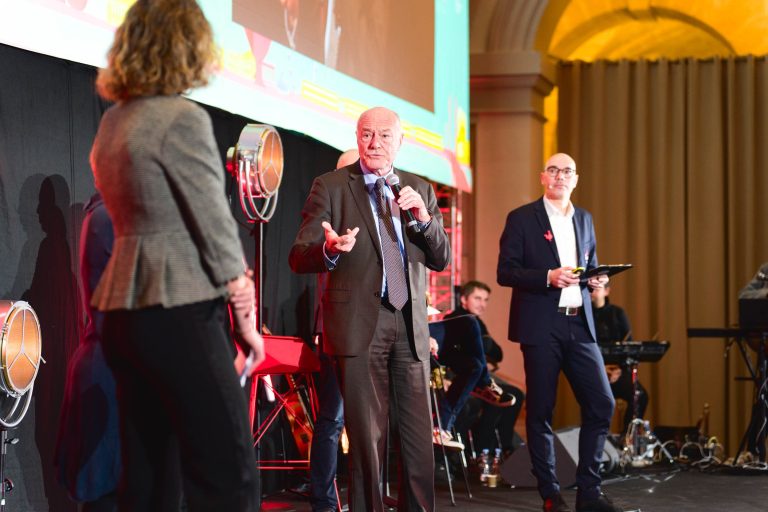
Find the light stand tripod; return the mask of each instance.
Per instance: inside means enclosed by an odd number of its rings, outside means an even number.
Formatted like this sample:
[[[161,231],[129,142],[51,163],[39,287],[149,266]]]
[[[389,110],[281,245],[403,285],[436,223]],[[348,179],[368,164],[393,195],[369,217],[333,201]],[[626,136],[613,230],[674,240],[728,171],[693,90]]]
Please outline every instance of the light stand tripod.
[[[657,447],[670,462],[674,460],[669,452],[658,440],[651,430],[649,422],[639,417],[639,394],[638,367],[640,362],[658,362],[669,348],[669,341],[619,341],[601,344],[600,349],[606,364],[616,364],[631,370],[633,391],[632,404],[633,418],[624,437],[624,445],[620,460],[621,467],[644,467],[650,465],[654,460]]]
[[[749,425],[740,442],[736,459],[746,450],[757,455],[758,461],[766,462],[766,440],[768,425],[768,353],[768,332],[764,331],[759,334],[759,341],[756,348],[757,356],[757,362],[755,370],[750,363],[748,366],[755,389],[754,401]],[[738,346],[742,350],[745,359],[749,364],[749,358],[742,343]]]
[[[235,146],[228,149],[227,156],[227,170],[236,180],[241,208],[249,223],[256,224],[251,232],[256,244],[254,277],[255,293],[255,323],[258,334],[263,334],[263,256],[264,226],[274,215],[278,197],[278,190],[283,176],[283,149],[279,134],[272,126],[266,125],[248,124],[243,129]],[[251,426],[259,424],[258,409],[255,404],[257,377],[251,380],[249,407]],[[257,460],[260,460],[260,447],[257,442],[255,446]]]
[[[763,328],[688,328],[688,337],[715,338],[731,338],[726,347],[726,357],[731,343],[735,342],[750,375],[746,380],[752,381],[755,387],[750,423],[741,440],[734,461],[739,461],[744,453],[755,453],[759,461],[766,462],[766,431],[768,420],[768,330]],[[756,365],[754,365],[748,351],[748,339],[754,339],[758,340]]]
[[[649,421],[639,418],[639,389],[638,372],[639,360],[634,357],[627,355],[624,365],[631,369],[633,392],[632,404],[633,418],[624,437],[624,446],[621,457],[620,465],[624,468],[628,465],[635,468],[650,466],[654,461],[657,447],[667,460],[672,463],[673,457],[663,444],[659,441],[651,429]]]
[[[5,511],[6,495],[12,491],[14,487],[13,481],[5,476],[5,458],[7,454],[7,444],[16,444],[20,440],[17,438],[8,438],[8,430],[2,429],[0,432],[0,511]]]

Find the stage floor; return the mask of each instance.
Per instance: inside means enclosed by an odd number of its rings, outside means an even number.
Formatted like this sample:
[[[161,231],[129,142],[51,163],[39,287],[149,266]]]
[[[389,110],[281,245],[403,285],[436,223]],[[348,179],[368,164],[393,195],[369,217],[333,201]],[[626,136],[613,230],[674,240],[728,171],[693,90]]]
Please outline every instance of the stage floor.
[[[640,510],[644,512],[691,512],[695,511],[730,512],[763,512],[768,510],[768,471],[745,474],[730,474],[722,470],[703,472],[695,469],[653,466],[624,477],[611,478],[605,481],[603,489],[613,501],[629,510]],[[470,484],[473,497],[469,499],[462,479],[453,482],[456,506],[452,506],[447,482],[437,480],[437,509],[471,512],[515,511],[526,512],[541,511],[541,502],[535,488],[512,488],[501,484],[495,488],[482,487],[474,475]],[[264,499],[262,511],[289,511],[304,512],[312,510],[305,497],[290,491],[286,491]],[[563,495],[573,509],[576,491],[566,490]]]

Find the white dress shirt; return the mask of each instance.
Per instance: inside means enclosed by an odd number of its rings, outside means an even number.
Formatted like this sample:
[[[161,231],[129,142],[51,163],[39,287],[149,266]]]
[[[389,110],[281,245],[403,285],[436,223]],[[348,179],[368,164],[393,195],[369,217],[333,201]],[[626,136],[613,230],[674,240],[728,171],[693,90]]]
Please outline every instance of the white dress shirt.
[[[570,201],[564,214],[544,196],[544,204],[553,233],[561,266],[578,267],[578,261],[575,231],[573,223],[574,207]],[[579,307],[583,305],[583,302],[580,285],[576,284],[562,289],[559,303],[559,307]]]

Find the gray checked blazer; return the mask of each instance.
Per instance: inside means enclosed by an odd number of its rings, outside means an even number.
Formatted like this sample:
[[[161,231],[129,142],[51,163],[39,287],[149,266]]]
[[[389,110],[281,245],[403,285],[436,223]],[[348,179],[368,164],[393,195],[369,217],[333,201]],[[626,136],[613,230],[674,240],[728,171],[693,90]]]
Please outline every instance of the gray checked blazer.
[[[91,152],[91,163],[97,185],[114,224],[115,239],[112,255],[92,298],[92,305],[103,311],[119,309],[138,309],[157,305],[171,307],[213,299],[224,295],[226,282],[244,272],[243,249],[224,192],[224,175],[209,116],[201,107],[176,95],[138,98],[112,106],[102,118]]]

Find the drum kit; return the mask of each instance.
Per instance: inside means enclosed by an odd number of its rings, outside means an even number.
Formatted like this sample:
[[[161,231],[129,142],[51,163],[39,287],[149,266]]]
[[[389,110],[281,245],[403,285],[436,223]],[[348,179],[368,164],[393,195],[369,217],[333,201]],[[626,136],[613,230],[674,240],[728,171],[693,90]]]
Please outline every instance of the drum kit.
[[[4,468],[8,444],[15,444],[17,439],[8,439],[8,430],[16,427],[23,419],[31,402],[34,382],[39,370],[41,362],[45,362],[42,356],[41,332],[38,317],[30,305],[23,301],[0,300],[0,511],[4,510],[6,494],[12,490],[13,484],[11,480],[5,477]]]

